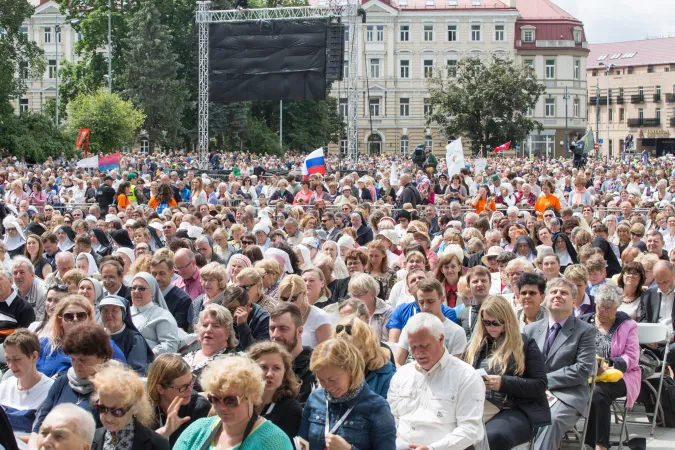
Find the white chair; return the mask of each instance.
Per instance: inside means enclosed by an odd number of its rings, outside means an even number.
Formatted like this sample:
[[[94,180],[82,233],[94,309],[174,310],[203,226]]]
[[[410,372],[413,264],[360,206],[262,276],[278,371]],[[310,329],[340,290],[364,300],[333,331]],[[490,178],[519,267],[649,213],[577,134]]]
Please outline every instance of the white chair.
[[[663,419],[663,411],[660,402],[660,397],[662,389],[669,349],[670,334],[666,326],[660,323],[638,323],[638,338],[640,345],[659,344],[665,344],[665,350],[660,373],[655,373],[647,379],[659,379],[659,386],[657,391],[650,383],[642,383],[641,386],[645,386],[652,391],[655,396],[655,403],[650,436],[654,435],[657,420],[659,416]],[[623,410],[616,401],[613,406],[622,412],[622,424],[620,434],[619,450],[623,450],[624,435],[628,438],[627,422],[626,417],[628,410],[624,405]],[[630,422],[634,424],[640,422]]]

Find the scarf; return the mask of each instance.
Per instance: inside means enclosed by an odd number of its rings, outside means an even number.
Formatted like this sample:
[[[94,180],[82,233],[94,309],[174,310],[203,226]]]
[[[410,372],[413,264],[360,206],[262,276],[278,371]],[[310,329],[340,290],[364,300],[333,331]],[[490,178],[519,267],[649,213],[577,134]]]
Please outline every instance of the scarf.
[[[559,257],[560,263],[561,266],[564,267],[568,265],[573,264],[572,258],[570,256],[568,251],[563,251],[565,252],[556,252],[557,256]]]
[[[572,204],[581,204],[583,194],[585,193],[586,189],[584,188],[580,190],[579,189],[575,187],[573,200]]]
[[[132,448],[135,431],[135,420],[133,417],[132,420],[123,428],[119,431],[113,432],[106,431],[103,446],[103,450],[131,450]]]
[[[325,396],[327,401],[334,404],[339,403],[346,403],[356,398],[360,394],[363,389],[365,385],[365,381],[352,391],[350,391],[338,398],[333,397],[328,391],[325,391]]]
[[[69,385],[72,390],[78,394],[84,395],[88,395],[92,393],[94,389],[94,385],[89,379],[85,379],[78,377],[73,367],[68,369],[67,376]]]

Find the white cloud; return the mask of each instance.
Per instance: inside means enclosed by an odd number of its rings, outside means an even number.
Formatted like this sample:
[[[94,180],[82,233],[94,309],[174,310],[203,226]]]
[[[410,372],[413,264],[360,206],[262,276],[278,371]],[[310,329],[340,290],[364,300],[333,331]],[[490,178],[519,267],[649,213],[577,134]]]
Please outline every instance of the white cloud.
[[[667,36],[669,32],[675,38],[675,25],[672,24],[670,12],[673,5],[673,0],[644,0],[640,1],[630,0],[552,0],[559,6],[583,22],[587,38],[590,43],[601,43],[644,39],[648,36],[652,37]]]

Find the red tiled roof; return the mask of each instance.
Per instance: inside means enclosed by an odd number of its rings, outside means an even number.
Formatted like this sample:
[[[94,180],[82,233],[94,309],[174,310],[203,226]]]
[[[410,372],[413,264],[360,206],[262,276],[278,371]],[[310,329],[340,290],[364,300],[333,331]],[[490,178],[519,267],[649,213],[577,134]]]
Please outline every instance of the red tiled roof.
[[[376,0],[390,7],[404,11],[411,12],[434,10],[439,11],[472,10],[508,10],[513,11],[515,10],[499,0],[481,0],[479,5],[473,5],[472,0],[456,0],[456,5],[449,4],[449,0],[434,0],[434,4],[430,6],[426,5],[426,0],[408,0],[406,5],[401,5],[401,0]],[[313,6],[327,4],[327,0],[309,0],[309,4]],[[361,4],[365,4],[372,0],[360,0]],[[407,1],[403,0],[403,4]]]
[[[521,17],[526,20],[578,20],[562,9],[549,0],[517,0],[516,5]]]
[[[587,61],[587,69],[596,69],[600,67],[600,62],[607,64],[614,64],[618,66],[639,66],[675,63],[675,38],[660,38],[654,39],[630,41],[600,44],[589,44],[590,52]],[[624,55],[630,56],[631,52],[636,54],[631,57],[624,57]],[[602,55],[606,55],[603,60],[598,60]]]

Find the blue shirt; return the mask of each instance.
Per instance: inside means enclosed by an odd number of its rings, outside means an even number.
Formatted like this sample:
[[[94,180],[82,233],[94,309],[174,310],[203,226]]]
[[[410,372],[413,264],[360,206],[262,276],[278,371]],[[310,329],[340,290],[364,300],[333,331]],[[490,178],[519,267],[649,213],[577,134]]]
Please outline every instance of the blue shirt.
[[[62,348],[58,348],[55,352],[50,352],[50,347],[48,338],[44,337],[40,339],[40,354],[36,364],[38,371],[49,377],[65,372],[71,367],[71,361],[69,356],[65,355]],[[111,339],[112,353],[112,359],[122,362],[126,365],[127,361],[124,355],[117,345]]]
[[[415,301],[398,305],[392,314],[389,321],[386,326],[388,329],[403,329],[408,320],[414,315],[421,312],[419,305]],[[441,307],[443,315],[448,319],[456,323],[457,323],[457,314],[454,309],[450,308],[443,304]]]

